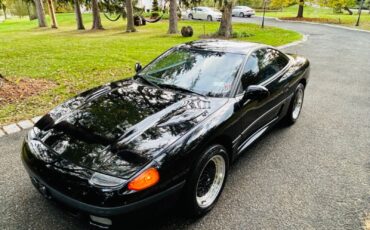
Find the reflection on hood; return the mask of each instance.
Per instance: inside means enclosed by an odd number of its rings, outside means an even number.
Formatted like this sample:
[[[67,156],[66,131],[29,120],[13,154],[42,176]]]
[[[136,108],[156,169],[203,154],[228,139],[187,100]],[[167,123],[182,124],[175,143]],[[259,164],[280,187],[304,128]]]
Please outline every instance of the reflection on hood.
[[[186,95],[145,86],[129,80],[112,83],[91,91],[86,92],[59,106],[41,119],[36,126],[41,130],[37,136],[44,144],[48,146],[60,157],[80,166],[105,173],[122,177],[128,177],[156,156],[167,146],[171,144],[223,105],[228,100],[221,98],[207,98],[199,96]]]

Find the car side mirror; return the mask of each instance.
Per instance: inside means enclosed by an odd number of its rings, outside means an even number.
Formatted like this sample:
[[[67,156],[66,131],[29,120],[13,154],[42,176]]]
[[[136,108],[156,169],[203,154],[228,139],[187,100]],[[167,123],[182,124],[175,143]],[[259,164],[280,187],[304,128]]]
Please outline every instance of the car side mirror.
[[[136,63],[135,66],[135,71],[138,72],[142,69],[142,67],[140,63]]]
[[[257,85],[251,85],[244,91],[243,101],[245,101],[249,99],[254,100],[258,100],[263,99],[269,96],[270,94],[267,88],[263,86]]]

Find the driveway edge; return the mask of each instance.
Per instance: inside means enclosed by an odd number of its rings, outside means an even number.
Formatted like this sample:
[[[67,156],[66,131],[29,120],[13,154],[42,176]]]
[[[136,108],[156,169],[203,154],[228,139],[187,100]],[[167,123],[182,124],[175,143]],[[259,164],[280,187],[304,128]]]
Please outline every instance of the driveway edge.
[[[311,22],[303,21],[286,20],[278,19],[280,18],[268,17],[277,20],[275,21],[283,22],[302,23],[306,24],[319,25],[327,26],[329,27],[343,29],[354,31],[364,32],[366,33],[370,33],[370,31],[366,30],[353,28],[344,26],[330,24],[324,23]]]

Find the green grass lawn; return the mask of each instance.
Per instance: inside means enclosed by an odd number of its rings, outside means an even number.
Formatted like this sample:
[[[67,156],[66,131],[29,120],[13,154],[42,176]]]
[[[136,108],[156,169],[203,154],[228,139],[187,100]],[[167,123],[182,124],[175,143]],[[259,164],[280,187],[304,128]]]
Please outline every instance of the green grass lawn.
[[[360,26],[358,27],[355,26],[358,16],[358,11],[353,11],[354,15],[349,15],[348,12],[344,11],[340,14],[333,12],[333,9],[327,8],[317,8],[309,6],[305,6],[304,11],[304,17],[309,18],[316,18],[325,19],[321,21],[326,24],[325,18],[326,19],[329,20],[329,23],[333,23],[355,28],[370,30],[370,14],[367,12],[363,12],[361,16]],[[271,17],[275,17],[279,18],[286,17],[296,17],[298,10],[298,5],[293,5],[293,6],[285,8],[281,11],[275,12],[267,12],[265,16]],[[261,12],[256,14],[262,16]]]
[[[0,24],[0,74],[13,81],[22,78],[44,79],[53,81],[57,86],[40,94],[12,104],[0,105],[0,126],[12,122],[42,114],[46,112],[57,104],[82,91],[107,82],[132,76],[134,72],[134,63],[140,62],[144,65],[164,51],[174,45],[197,39],[200,35],[213,33],[217,30],[219,23],[190,21],[181,21],[178,26],[191,25],[196,33],[192,38],[184,38],[180,35],[167,35],[168,22],[164,20],[158,23],[152,24],[138,28],[138,32],[129,34],[124,32],[125,23],[121,20],[117,22],[109,22],[102,16],[105,31],[75,31],[74,14],[58,14],[57,17],[60,29],[56,30],[47,28],[39,29],[36,21],[20,20],[10,20]],[[245,32],[254,36],[241,38],[241,40],[264,43],[277,46],[299,40],[302,36],[296,32],[270,27],[263,29],[251,24],[234,24],[234,30],[238,32]],[[84,15],[85,28],[91,28],[91,15]]]

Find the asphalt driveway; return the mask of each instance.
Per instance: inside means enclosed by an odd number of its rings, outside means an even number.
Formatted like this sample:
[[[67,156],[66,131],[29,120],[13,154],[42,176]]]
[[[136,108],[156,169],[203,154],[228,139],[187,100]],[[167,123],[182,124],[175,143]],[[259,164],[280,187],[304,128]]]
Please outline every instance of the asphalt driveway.
[[[307,88],[303,109],[300,119],[294,126],[287,128],[277,127],[266,135],[242,156],[232,169],[223,194],[214,210],[202,219],[198,220],[183,219],[176,211],[165,212],[159,219],[155,218],[148,222],[139,216],[137,223],[146,223],[146,227],[154,229],[361,229],[370,210],[370,33],[347,30],[318,25],[279,22],[269,19],[265,24],[296,30],[308,36],[308,40],[304,43],[286,49],[290,52],[301,54],[309,58],[311,62],[311,78]],[[88,227],[84,222],[70,216],[45,200],[33,188],[21,164],[19,156],[22,139],[25,132],[0,138],[0,229],[84,229]],[[261,19],[236,19],[233,21],[244,21],[257,22]]]

